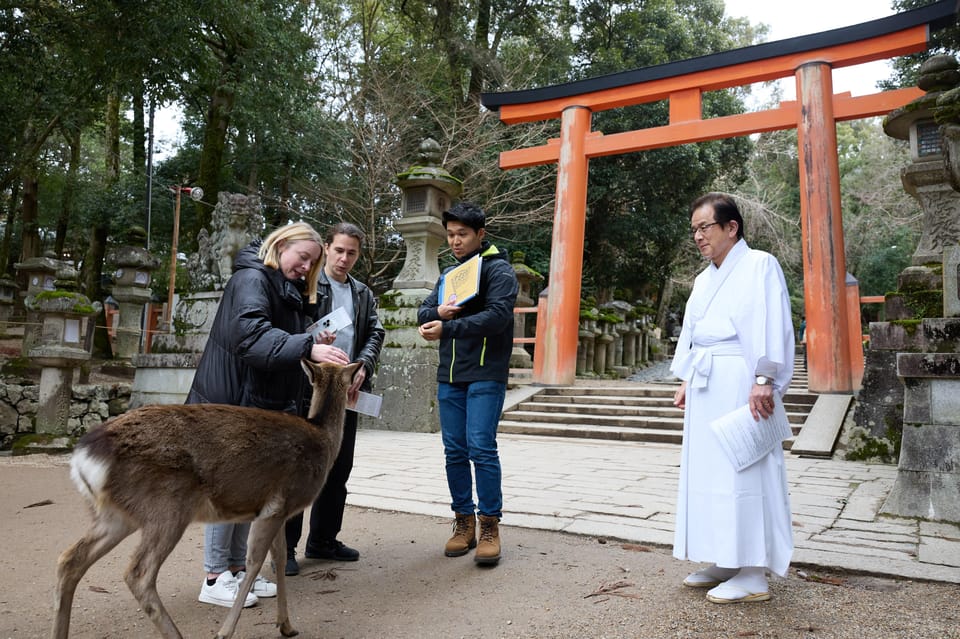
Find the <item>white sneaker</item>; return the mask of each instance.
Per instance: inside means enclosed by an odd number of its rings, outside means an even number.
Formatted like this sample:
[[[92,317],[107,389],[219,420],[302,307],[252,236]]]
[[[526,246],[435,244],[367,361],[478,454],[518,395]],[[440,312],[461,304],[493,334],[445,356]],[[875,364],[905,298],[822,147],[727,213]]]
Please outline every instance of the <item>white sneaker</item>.
[[[236,577],[228,570],[220,574],[216,581],[213,585],[208,585],[205,578],[199,597],[200,602],[226,607],[232,607],[237,596],[239,583]],[[258,598],[253,592],[249,592],[244,602],[244,608],[253,606],[258,602]]]
[[[276,597],[277,593],[277,585],[258,574],[252,585],[250,592],[260,598],[269,598]],[[246,575],[246,571],[239,571],[236,576],[237,584],[241,583]]]

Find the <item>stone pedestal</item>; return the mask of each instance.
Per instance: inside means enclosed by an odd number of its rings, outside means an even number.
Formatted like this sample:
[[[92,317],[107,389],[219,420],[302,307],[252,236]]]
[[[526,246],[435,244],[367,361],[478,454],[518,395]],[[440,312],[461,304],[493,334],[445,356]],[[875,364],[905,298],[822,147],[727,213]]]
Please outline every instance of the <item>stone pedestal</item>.
[[[167,353],[165,354],[140,354],[133,356],[132,362],[136,369],[129,406],[130,409],[152,404],[183,404],[191,386],[201,353]]]
[[[897,355],[897,373],[902,378],[905,388],[903,411],[903,431],[897,478],[881,512],[901,516],[956,522],[960,522],[960,356],[957,351],[960,346],[960,319],[923,320],[922,330],[925,340],[949,352],[901,353]]]
[[[361,426],[387,430],[421,432],[439,432],[440,425],[436,399],[438,354],[436,342],[427,342],[421,338],[415,325],[409,326],[411,313],[415,319],[416,307],[408,307],[400,309],[381,310],[380,315],[383,324],[396,326],[395,322],[402,321],[409,325],[388,329],[375,380],[375,392],[382,394],[384,408],[380,420],[361,416]]]
[[[181,297],[177,303],[172,322],[172,332],[158,334],[153,337],[151,349],[152,353],[202,353],[207,341],[224,291],[204,291]]]

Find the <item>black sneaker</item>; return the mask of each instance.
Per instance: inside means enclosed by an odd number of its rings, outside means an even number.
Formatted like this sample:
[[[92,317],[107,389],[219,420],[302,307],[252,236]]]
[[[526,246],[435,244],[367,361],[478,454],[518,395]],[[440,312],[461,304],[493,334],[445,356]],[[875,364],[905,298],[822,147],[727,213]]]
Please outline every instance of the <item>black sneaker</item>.
[[[289,554],[286,560],[284,572],[285,576],[295,576],[299,574],[300,570],[299,565],[296,559],[294,554],[287,553]]]
[[[308,558],[317,559],[324,559],[340,561],[357,561],[360,555],[359,551],[349,547],[337,540],[332,540],[315,545],[307,544],[304,555]]]

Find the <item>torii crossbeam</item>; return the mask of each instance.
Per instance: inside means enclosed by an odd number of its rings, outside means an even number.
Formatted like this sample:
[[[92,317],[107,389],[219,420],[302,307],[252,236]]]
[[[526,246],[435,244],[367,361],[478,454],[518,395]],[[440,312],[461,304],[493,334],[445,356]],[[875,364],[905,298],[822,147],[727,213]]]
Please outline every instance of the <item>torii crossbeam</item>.
[[[798,130],[804,282],[807,328],[809,389],[818,392],[850,392],[853,388],[851,349],[861,347],[851,341],[845,297],[846,277],[835,122],[887,114],[924,94],[918,88],[903,89],[856,97],[833,93],[832,69],[926,50],[931,31],[956,21],[957,0],[945,0],[926,7],[861,24],[662,65],[531,90],[481,94],[481,104],[498,112],[503,123],[512,124],[560,118],[561,137],[541,146],[501,152],[500,168],[504,170],[557,162],[558,170],[545,330],[536,335],[534,382],[549,385],[570,385],[575,379],[584,238],[588,164],[590,158],[791,128]],[[702,118],[701,99],[702,93],[792,76],[796,78],[798,99],[764,111],[706,119]],[[590,131],[592,112],[669,99],[669,125],[608,135]]]

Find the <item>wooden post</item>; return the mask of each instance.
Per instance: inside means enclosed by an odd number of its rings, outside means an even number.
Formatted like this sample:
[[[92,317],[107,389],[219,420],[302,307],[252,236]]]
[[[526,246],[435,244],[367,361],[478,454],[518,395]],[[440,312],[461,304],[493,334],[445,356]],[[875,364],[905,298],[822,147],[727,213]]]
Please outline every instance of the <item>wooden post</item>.
[[[846,274],[841,210],[840,183],[835,120],[833,108],[831,67],[824,62],[812,62],[798,68],[796,75],[800,115],[798,126],[801,220],[803,259],[809,389],[814,392],[852,392],[849,333],[845,284]]]
[[[579,325],[580,296],[583,258],[588,161],[584,148],[591,123],[591,112],[584,107],[572,106],[564,110],[561,119],[561,134],[549,277],[549,296],[547,302],[546,331],[537,334],[537,351],[543,354],[539,378],[535,375],[534,382],[549,385],[570,385],[575,381]]]
[[[863,349],[863,329],[861,325],[862,321],[860,306],[859,283],[852,275],[847,274],[845,292],[848,323],[851,375],[851,384],[853,391],[861,390],[865,367],[865,361]]]

